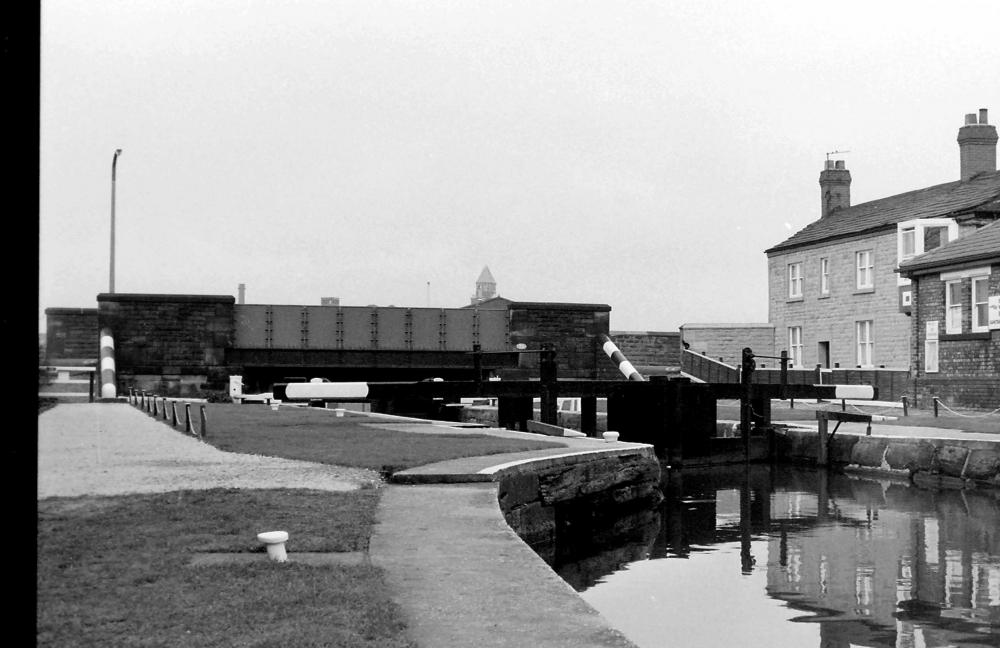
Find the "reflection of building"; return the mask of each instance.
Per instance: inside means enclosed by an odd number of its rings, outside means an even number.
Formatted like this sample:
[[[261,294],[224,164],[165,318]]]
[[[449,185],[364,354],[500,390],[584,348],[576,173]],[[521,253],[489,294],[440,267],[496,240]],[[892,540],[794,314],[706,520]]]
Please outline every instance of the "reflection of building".
[[[977,508],[976,515],[966,513],[959,493],[952,502],[939,502],[905,487],[890,487],[882,500],[838,509],[838,499],[831,495],[824,507],[821,494],[816,513],[817,519],[826,521],[820,533],[791,533],[783,531],[769,541],[767,572],[768,594],[812,615],[799,620],[822,623],[823,647],[880,646],[907,648],[915,646],[955,645],[956,633],[977,635],[987,641],[996,635],[982,635],[983,629],[1000,621],[1000,541],[995,530],[1000,528],[1000,515],[990,501]],[[779,529],[794,518],[783,513],[799,507],[803,497],[817,503],[816,497],[799,493],[774,493],[771,518]]]

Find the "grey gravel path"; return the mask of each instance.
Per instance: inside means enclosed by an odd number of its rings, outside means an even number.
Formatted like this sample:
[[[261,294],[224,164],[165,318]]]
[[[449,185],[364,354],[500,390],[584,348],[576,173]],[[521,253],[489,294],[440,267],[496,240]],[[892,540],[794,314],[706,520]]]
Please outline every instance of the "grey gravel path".
[[[125,403],[71,404],[67,402],[45,412],[38,416],[38,452],[37,497],[148,493],[187,489],[233,488],[305,488],[336,491],[351,490],[379,480],[378,474],[370,470],[259,456],[224,452],[181,432]]]

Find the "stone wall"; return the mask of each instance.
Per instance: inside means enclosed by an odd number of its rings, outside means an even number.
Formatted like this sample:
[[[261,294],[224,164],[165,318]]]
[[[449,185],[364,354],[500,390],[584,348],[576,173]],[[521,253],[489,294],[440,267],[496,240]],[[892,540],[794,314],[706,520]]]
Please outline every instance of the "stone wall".
[[[570,532],[569,526],[560,522],[586,518],[597,523],[600,516],[616,517],[651,507],[663,499],[660,487],[660,465],[651,446],[605,451],[541,459],[507,469],[499,478],[498,500],[507,522],[529,545],[553,543],[561,532]]]
[[[554,345],[559,378],[612,379],[622,376],[616,367],[601,350],[600,336],[609,334],[609,318],[611,307],[603,304],[558,303],[538,302],[513,302],[509,305],[510,327],[510,341],[513,346],[523,343],[529,349],[539,349],[544,342]],[[501,370],[501,376],[511,378],[538,377],[539,353],[525,353],[520,356],[519,371]]]
[[[803,364],[810,368],[820,362],[818,342],[829,342],[830,366],[837,364],[843,369],[857,366],[855,321],[873,320],[873,365],[907,370],[910,365],[910,318],[899,310],[899,292],[895,270],[897,263],[897,242],[895,227],[884,232],[839,241],[825,245],[817,245],[772,253],[768,258],[769,321],[775,326],[774,345],[777,350],[787,349],[788,327],[798,326],[802,328]],[[856,286],[856,252],[872,249],[874,257],[873,289],[859,290]],[[802,263],[803,287],[801,298],[788,298],[788,264]],[[820,258],[829,258],[830,268],[829,275],[830,291],[825,295],[820,293]]]
[[[632,331],[613,331],[609,334],[615,344],[626,358],[635,366],[653,366],[680,367],[680,332]]]
[[[80,365],[85,362],[97,364],[99,351],[98,308],[47,308],[45,312],[46,318],[46,340],[45,363],[54,366]]]
[[[979,486],[1000,487],[1000,443],[989,441],[976,441],[960,439],[931,439],[864,436],[841,434],[830,437],[829,462],[847,469],[898,477],[933,486],[975,487]],[[816,431],[788,430],[776,435],[776,451],[781,459],[799,463],[815,463],[818,438]]]
[[[226,365],[226,350],[233,345],[233,315],[234,297],[219,295],[187,295],[119,294],[98,294],[99,328],[110,328],[115,342],[115,356],[119,394],[133,388],[154,392],[162,396],[197,396],[206,384],[214,389],[227,389],[229,370]]]
[[[732,324],[721,323],[717,324],[685,324],[680,327],[681,344],[687,343],[689,350],[733,366],[740,367],[742,358],[742,349],[749,346],[756,354],[767,355],[775,355],[775,329],[773,325],[764,323],[746,324]]]

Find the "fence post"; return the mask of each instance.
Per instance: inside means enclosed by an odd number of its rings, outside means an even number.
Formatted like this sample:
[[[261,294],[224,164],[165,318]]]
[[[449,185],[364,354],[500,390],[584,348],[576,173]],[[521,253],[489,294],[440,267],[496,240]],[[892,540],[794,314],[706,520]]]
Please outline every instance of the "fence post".
[[[903,415],[904,417],[908,416],[908,399],[905,395],[901,397],[901,400],[903,408]]]
[[[185,432],[193,435],[195,434],[191,419],[190,403],[185,403]]]
[[[157,397],[154,395],[152,399],[152,409],[151,413],[154,418],[158,417],[158,406]]]
[[[842,399],[841,403],[842,407],[842,411],[846,411],[846,399]]]
[[[207,434],[207,422],[206,407],[204,404],[200,406],[200,435],[203,439]]]
[[[815,368],[816,380],[816,384],[821,385],[823,384],[822,368],[822,364],[817,364]],[[821,400],[818,396],[815,403],[820,404]]]
[[[176,407],[176,401],[172,401],[171,405],[172,415],[172,427],[176,427],[178,423],[178,419]]]
[[[167,399],[165,396],[163,399],[162,414],[163,420],[168,420],[169,416],[167,410]]]
[[[93,371],[88,374],[89,380],[89,402],[93,403],[95,399],[94,392],[95,375]]]
[[[939,413],[938,409],[939,401],[938,397],[934,396],[936,397],[933,397],[933,401],[934,417],[938,417]]]

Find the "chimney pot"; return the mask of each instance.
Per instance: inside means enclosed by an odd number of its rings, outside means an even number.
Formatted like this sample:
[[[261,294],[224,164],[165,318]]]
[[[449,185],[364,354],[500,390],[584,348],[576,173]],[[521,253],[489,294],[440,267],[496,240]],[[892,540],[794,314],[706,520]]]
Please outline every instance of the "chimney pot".
[[[832,160],[827,159],[825,162],[825,169],[829,170],[833,170],[835,167],[835,162]]]
[[[988,124],[987,108],[980,108],[978,121],[975,113],[966,114],[965,123],[959,130],[957,139],[960,151],[960,180],[965,182],[982,173],[994,173],[997,169],[997,161],[996,152],[998,136],[996,127]]]
[[[844,170],[845,168],[845,161],[843,160],[837,160],[835,163],[835,169],[840,170]]]

